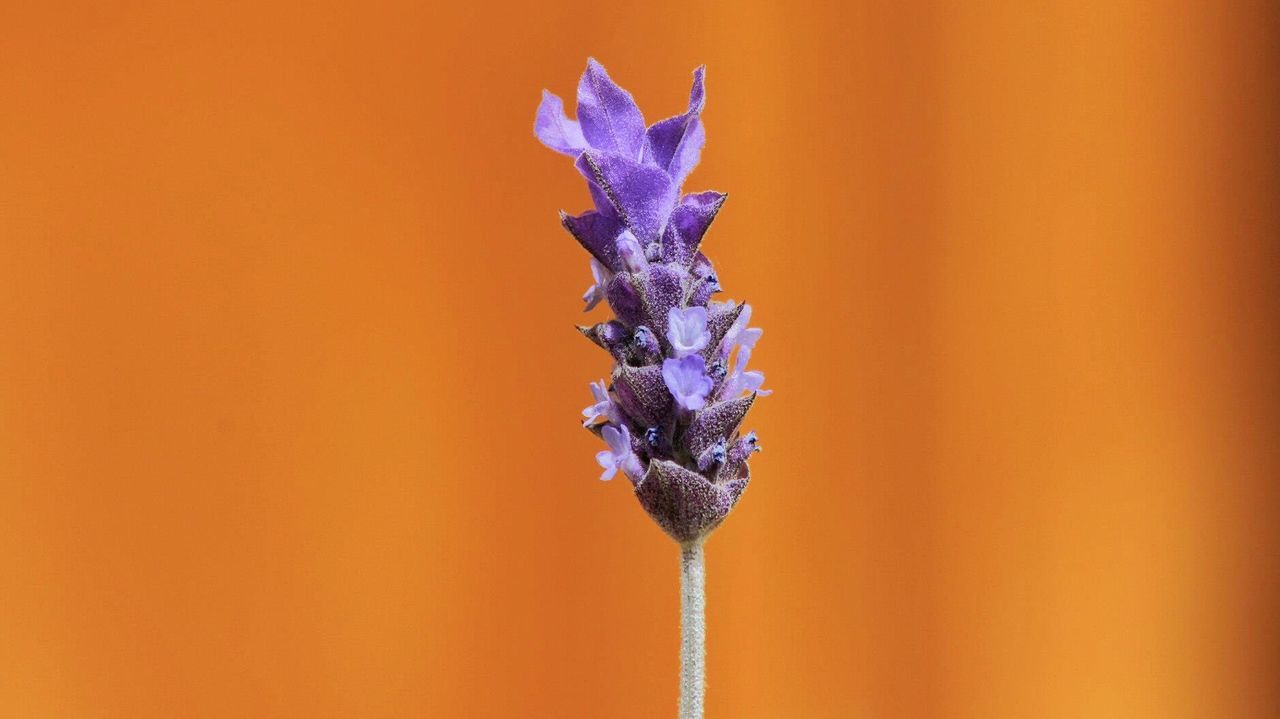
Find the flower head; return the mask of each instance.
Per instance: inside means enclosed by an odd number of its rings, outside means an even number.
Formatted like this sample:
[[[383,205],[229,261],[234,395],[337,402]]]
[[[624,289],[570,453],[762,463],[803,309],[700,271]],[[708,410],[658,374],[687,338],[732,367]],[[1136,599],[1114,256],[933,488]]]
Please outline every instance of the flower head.
[[[700,244],[727,197],[712,191],[682,194],[681,186],[699,161],[704,143],[705,69],[696,69],[686,111],[648,126],[630,94],[616,84],[600,64],[590,59],[577,88],[577,119],[567,118],[561,98],[544,91],[534,125],[535,134],[547,146],[574,159],[574,166],[586,181],[593,208],[576,216],[561,212],[561,224],[590,255],[594,283],[583,297],[588,310],[605,301],[616,318],[579,330],[611,355],[615,363],[608,386],[604,380],[591,384],[594,403],[583,410],[584,424],[609,445],[596,455],[606,480],[621,471],[631,479],[640,504],[665,531],[682,544],[701,540],[725,519],[749,483],[748,459],[759,448],[754,433],[740,434],[739,426],[758,395],[762,395],[763,373],[745,368],[761,331],[750,327],[751,306],[714,300],[722,282]]]

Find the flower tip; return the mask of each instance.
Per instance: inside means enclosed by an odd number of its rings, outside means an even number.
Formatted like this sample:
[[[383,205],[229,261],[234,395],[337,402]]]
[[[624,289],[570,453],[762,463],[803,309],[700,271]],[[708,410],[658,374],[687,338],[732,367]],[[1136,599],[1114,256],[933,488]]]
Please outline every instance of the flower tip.
[[[583,75],[594,74],[599,74],[608,77],[608,73],[606,69],[598,60],[591,56],[587,57],[587,67]]]

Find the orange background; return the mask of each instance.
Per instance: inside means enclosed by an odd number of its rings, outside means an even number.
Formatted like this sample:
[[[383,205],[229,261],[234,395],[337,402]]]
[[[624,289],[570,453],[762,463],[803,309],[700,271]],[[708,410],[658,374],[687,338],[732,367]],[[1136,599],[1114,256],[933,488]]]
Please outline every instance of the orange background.
[[[767,334],[754,359],[776,391],[749,418],[764,440],[751,491],[709,546],[709,717],[1266,717],[1278,709],[1280,402],[1277,11],[1261,3],[999,3],[941,10],[922,4],[661,2],[640,8],[617,3],[316,6],[311,3],[6,3],[0,9],[0,715],[7,717],[655,717],[675,715],[677,550],[643,515],[623,482],[597,483],[596,441],[575,423],[608,359],[575,334],[587,257],[557,225],[556,209],[585,210],[588,195],[568,160],[538,146],[530,131],[541,87],[570,95],[588,53],[600,58],[654,120],[683,110],[692,67],[708,64],[708,150],[688,186],[732,194],[706,245],[732,297],[750,299]]]

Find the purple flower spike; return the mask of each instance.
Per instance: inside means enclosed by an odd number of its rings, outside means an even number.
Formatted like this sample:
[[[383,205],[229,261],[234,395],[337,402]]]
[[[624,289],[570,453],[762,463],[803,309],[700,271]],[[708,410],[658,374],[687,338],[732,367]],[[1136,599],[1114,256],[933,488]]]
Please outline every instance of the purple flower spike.
[[[668,313],[668,328],[667,337],[677,358],[698,352],[706,347],[710,339],[707,328],[707,310],[702,307],[678,308],[672,307]]]
[[[713,380],[707,375],[705,361],[700,355],[689,355],[679,359],[671,358],[663,361],[662,370],[663,378],[668,389],[679,405],[690,411],[701,409],[706,403],[707,398],[714,386]]]
[[[737,430],[758,396],[765,395],[763,374],[746,367],[762,331],[750,326],[751,306],[711,299],[723,286],[703,248],[710,228],[727,198],[718,191],[683,192],[682,184],[698,163],[704,146],[705,68],[695,70],[685,112],[647,126],[631,95],[614,82],[601,64],[591,59],[578,84],[576,119],[567,118],[561,98],[544,91],[533,128],[538,139],[552,150],[571,157],[585,180],[593,208],[578,215],[561,214],[561,223],[590,255],[593,283],[583,298],[587,310],[606,303],[614,318],[577,329],[611,356],[614,364],[608,380],[590,384],[594,402],[583,411],[584,425],[605,440],[609,448],[596,455],[606,480],[621,471],[631,479],[640,504],[668,534],[687,547],[701,542],[729,514],[750,481],[748,460],[758,448],[754,435],[742,436]]]

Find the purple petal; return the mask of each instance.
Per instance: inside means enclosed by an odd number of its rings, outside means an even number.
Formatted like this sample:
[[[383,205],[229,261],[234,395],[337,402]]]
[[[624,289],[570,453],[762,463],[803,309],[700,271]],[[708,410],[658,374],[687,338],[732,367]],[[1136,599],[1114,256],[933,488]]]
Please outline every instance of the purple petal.
[[[613,414],[612,407],[612,401],[603,380],[597,382],[593,382],[589,385],[593,398],[593,403],[582,411],[584,418],[583,426],[589,426],[599,418],[611,419]]]
[[[697,67],[693,73],[694,79],[691,89],[688,110],[690,114],[700,113],[705,108],[705,65]]]
[[[689,171],[680,172],[683,168],[673,160],[678,157],[687,162],[691,161],[687,170],[691,170],[696,165],[705,137],[705,132],[698,132],[701,126],[698,117],[682,114],[662,120],[649,127],[646,133],[649,150],[644,158],[674,178],[678,184],[682,183]],[[690,145],[689,150],[681,150],[687,140]],[[693,153],[691,158],[686,156]]]
[[[597,285],[604,285],[613,274],[597,260],[593,257],[590,261],[590,269],[594,280]]]
[[[577,95],[577,115],[585,139],[593,148],[620,153],[626,157],[638,161],[645,139],[645,126],[643,118],[631,95],[613,82],[604,68],[591,57],[579,83]]]
[[[714,382],[706,373],[705,361],[700,355],[689,355],[682,358],[664,360],[662,367],[662,375],[667,388],[680,406],[688,410],[698,410],[704,406],[708,395],[714,387]]]
[[[685,195],[672,212],[663,239],[663,260],[669,262],[676,262],[686,267],[691,265],[706,232],[727,198],[725,194],[711,191]]]
[[[733,398],[743,391],[752,392],[761,396],[766,396],[772,394],[772,390],[760,390],[764,380],[763,372],[756,371],[746,371],[752,351],[751,346],[740,343],[737,348],[737,352],[733,370],[724,384],[719,390],[718,396],[726,398]]]
[[[602,378],[601,380],[589,383],[589,388],[596,402],[605,402],[609,401],[609,398],[605,382]]]
[[[596,459],[598,463],[604,470],[599,479],[602,481],[608,481],[616,474],[618,467],[613,455],[609,450],[602,450],[596,454]]]
[[[708,345],[710,338],[707,328],[707,309],[700,307],[680,308],[672,306],[668,311],[668,327],[667,338],[675,355],[679,357],[702,350]]]
[[[576,157],[589,147],[578,122],[568,119],[564,111],[562,99],[545,89],[537,111],[534,130],[537,137],[544,145],[560,153]]]
[[[648,152],[654,164],[668,173],[678,186],[698,163],[705,140],[705,131],[700,120],[700,114],[705,103],[704,77],[706,67],[699,67],[695,72],[687,113],[660,121],[649,128],[646,133],[648,140]]]
[[[742,373],[742,389],[760,396],[767,396],[772,394],[772,390],[765,390],[761,389],[764,381],[764,376],[763,372],[757,371],[747,371]]]
[[[694,118],[690,123],[672,158],[668,172],[678,186],[682,185],[686,178],[698,164],[702,149],[705,143],[705,127],[700,118]]]
[[[602,436],[613,452],[616,459],[620,460],[627,456],[631,451],[629,432],[625,425],[621,425],[620,429],[615,428],[611,425],[603,428],[602,432]]]
[[[597,419],[607,419],[610,417],[611,401],[597,403],[585,408],[582,412],[584,419],[583,426],[588,426],[596,422]]]
[[[581,174],[601,189],[623,223],[635,234],[642,247],[660,239],[677,200],[678,188],[666,174],[658,168],[647,166],[616,153],[593,151],[583,152],[576,164]]]
[[[623,228],[618,219],[595,211],[589,211],[579,216],[571,216],[561,211],[560,216],[562,225],[582,246],[607,268],[615,272],[622,270],[621,261],[617,253],[615,240]]]

